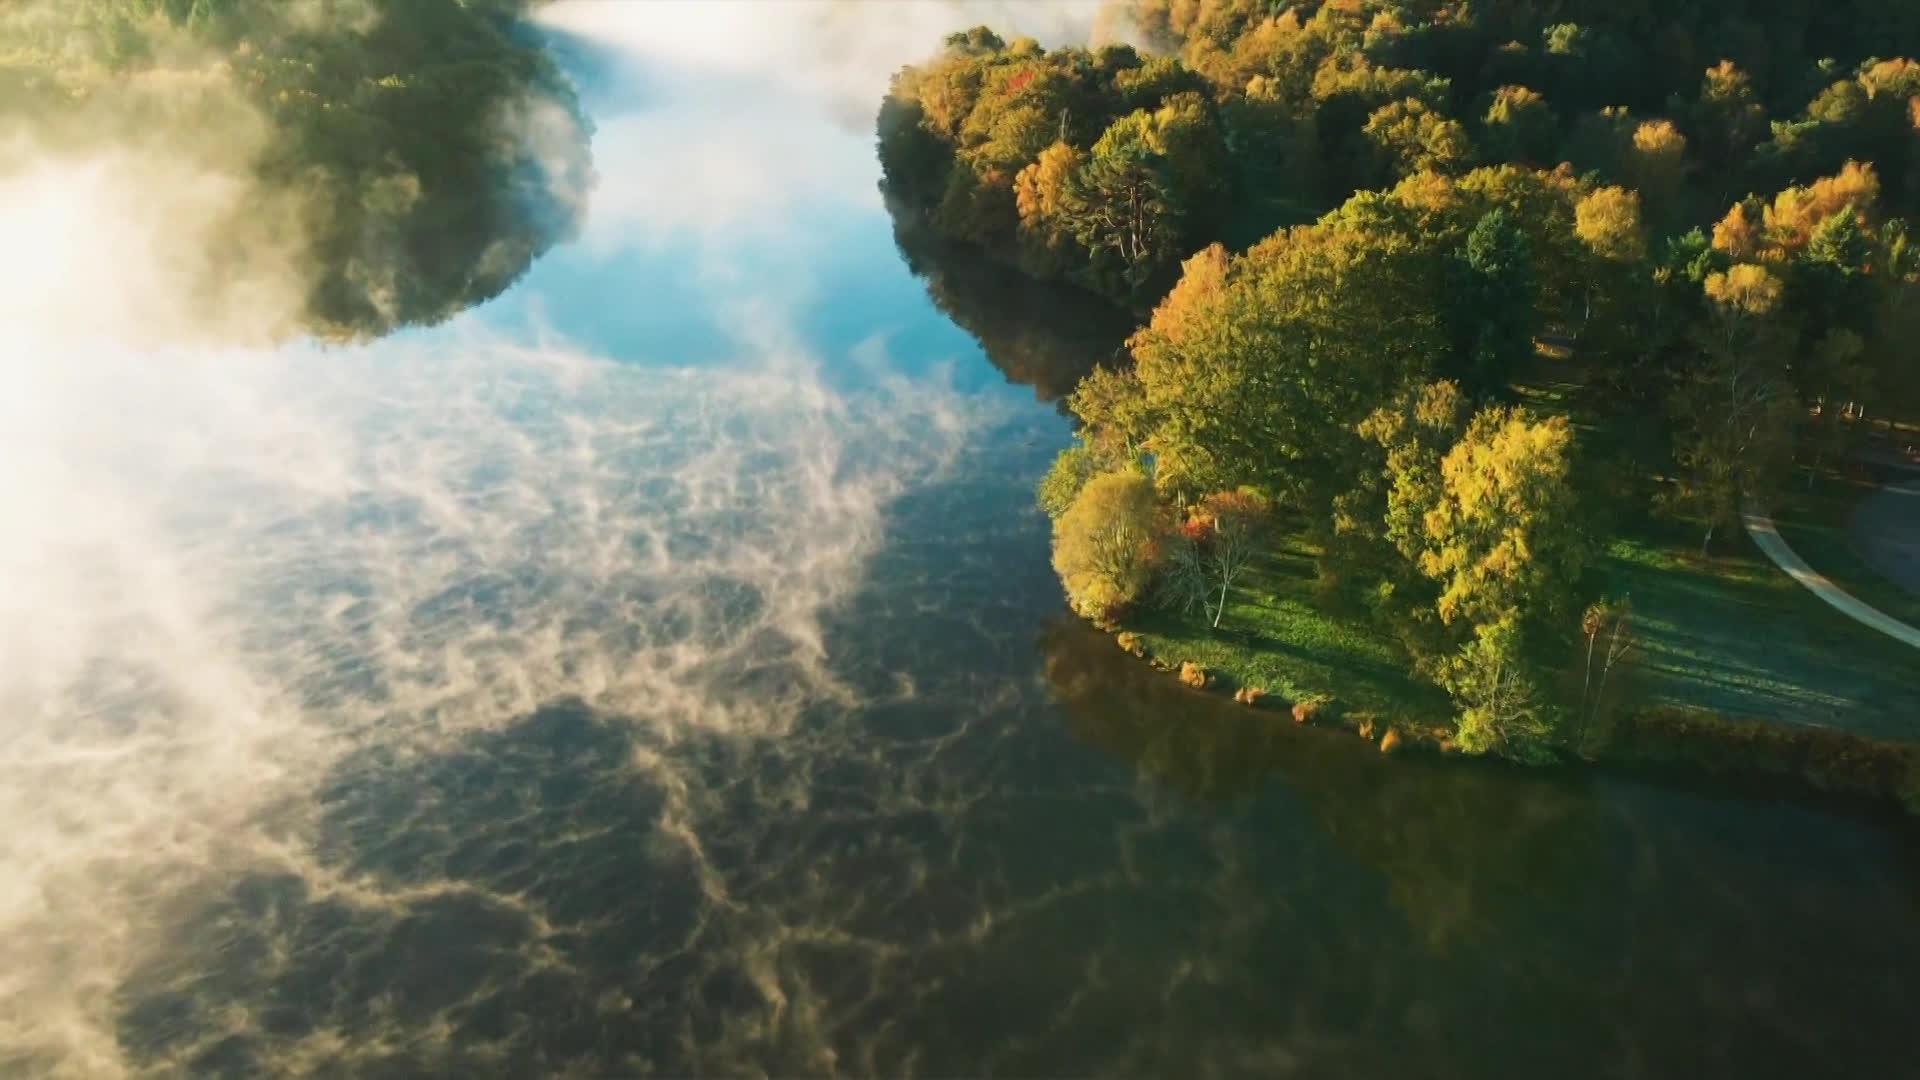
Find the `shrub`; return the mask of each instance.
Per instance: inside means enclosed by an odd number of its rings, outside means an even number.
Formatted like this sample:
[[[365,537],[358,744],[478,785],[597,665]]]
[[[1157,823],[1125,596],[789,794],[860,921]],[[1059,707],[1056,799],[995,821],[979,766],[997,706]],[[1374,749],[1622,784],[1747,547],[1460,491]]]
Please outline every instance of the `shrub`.
[[[1063,515],[1055,522],[1053,562],[1075,611],[1100,623],[1116,618],[1141,597],[1151,582],[1152,542],[1157,506],[1151,482],[1139,473],[1128,470],[1102,474],[1087,482]]]

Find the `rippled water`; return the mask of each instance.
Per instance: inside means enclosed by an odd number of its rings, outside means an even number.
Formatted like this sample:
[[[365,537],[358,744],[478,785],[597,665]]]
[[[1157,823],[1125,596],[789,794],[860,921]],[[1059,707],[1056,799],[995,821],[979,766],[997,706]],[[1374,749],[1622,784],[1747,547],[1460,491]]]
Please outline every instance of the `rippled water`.
[[[413,1074],[1341,1075],[1894,1075],[1913,1063],[1906,1026],[1920,1011],[1920,854],[1905,824],[1715,788],[1409,759],[1387,762],[1358,739],[1257,721],[1245,709],[1184,693],[1065,616],[1030,487],[1067,432],[1050,398],[1115,343],[1092,312],[1029,332],[991,269],[900,250],[876,191],[865,83],[837,84],[839,55],[904,47],[803,18],[758,33],[835,62],[717,65],[699,43],[634,41],[599,11],[573,20],[569,59],[590,89],[602,182],[587,236],[542,263],[512,295],[448,327],[359,349],[129,358],[48,377],[50,400],[85,401],[98,427],[38,444],[68,512],[32,526],[11,614],[18,655],[1,770],[0,1071]],[[1015,287],[1035,312],[1073,310]]]

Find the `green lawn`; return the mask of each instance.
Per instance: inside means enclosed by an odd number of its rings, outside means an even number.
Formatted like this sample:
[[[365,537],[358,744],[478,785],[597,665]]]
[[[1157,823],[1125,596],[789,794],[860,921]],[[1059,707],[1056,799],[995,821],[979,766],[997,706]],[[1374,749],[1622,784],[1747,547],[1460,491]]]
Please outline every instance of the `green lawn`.
[[[1700,560],[1693,542],[1677,536],[1623,538],[1610,547],[1605,568],[1611,590],[1631,596],[1642,643],[1636,675],[1640,692],[1648,702],[1698,707],[1729,715],[1829,727],[1882,738],[1920,739],[1920,653],[1845,618],[1777,569],[1741,533],[1738,551]]]
[[[1879,738],[1920,740],[1920,653],[1845,619],[1780,572],[1741,534],[1737,549],[1700,560],[1693,538],[1678,532],[1617,540],[1599,568],[1611,593],[1632,598],[1639,647],[1632,670],[1632,696],[1643,703],[1705,709],[1727,717],[1762,719],[1837,729]],[[1444,693],[1407,673],[1407,662],[1395,642],[1377,630],[1362,613],[1329,613],[1315,594],[1314,550],[1295,537],[1255,568],[1237,590],[1220,629],[1212,631],[1201,617],[1148,609],[1130,622],[1152,656],[1169,663],[1197,662],[1232,686],[1256,686],[1290,701],[1333,697],[1346,709],[1418,726],[1445,725],[1452,713]]]
[[[1195,661],[1233,685],[1257,687],[1290,701],[1335,698],[1346,711],[1365,711],[1390,721],[1445,722],[1451,713],[1444,693],[1408,674],[1407,663],[1396,643],[1378,632],[1363,615],[1344,617],[1323,612],[1314,593],[1316,551],[1299,539],[1289,539],[1251,571],[1232,595],[1220,629],[1211,629],[1200,616],[1148,609],[1127,626],[1140,633],[1150,654],[1169,663]]]

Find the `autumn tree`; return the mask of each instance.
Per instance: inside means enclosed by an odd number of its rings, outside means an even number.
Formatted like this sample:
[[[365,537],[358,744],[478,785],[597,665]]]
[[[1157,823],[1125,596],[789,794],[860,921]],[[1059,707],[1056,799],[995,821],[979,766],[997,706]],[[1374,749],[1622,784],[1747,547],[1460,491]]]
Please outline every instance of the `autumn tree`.
[[[1432,277],[1423,252],[1403,230],[1402,212],[1376,196],[1365,196],[1319,224],[1278,233],[1230,263],[1220,254],[1190,262],[1182,280],[1131,344],[1154,427],[1146,442],[1158,459],[1162,486],[1193,492],[1256,485],[1299,507],[1324,507],[1352,465],[1353,425],[1403,378],[1421,372],[1440,349]]]
[[[1153,461],[1145,452],[1144,441],[1151,427],[1143,388],[1133,369],[1098,366],[1081,380],[1067,399],[1068,409],[1083,422],[1071,445],[1059,454],[1037,487],[1037,499],[1043,510],[1056,520],[1066,513],[1089,481],[1100,475],[1128,470],[1151,476]]]
[[[1418,562],[1422,571],[1443,586],[1436,605],[1444,622],[1491,623],[1516,612],[1555,612],[1567,608],[1568,596],[1591,554],[1591,539],[1578,492],[1572,483],[1573,431],[1565,417],[1538,418],[1523,408],[1496,406],[1479,411],[1441,463],[1438,496],[1424,515]]]
[[[1094,255],[1090,274],[1107,290],[1123,296],[1139,291],[1162,265],[1175,254],[1180,238],[1180,209],[1173,201],[1161,158],[1153,152],[1142,128],[1143,114],[1135,114],[1111,127],[1093,149],[1086,165],[1073,175],[1066,197],[1069,225],[1076,240]]]
[[[1128,46],[1052,49],[978,30],[956,35],[933,62],[903,71],[882,111],[882,161],[892,193],[919,192],[901,205],[941,208],[940,229],[1019,259],[1030,273],[1073,277],[1114,298],[1142,305],[1169,283],[1174,260],[1215,240],[1244,250],[1262,233],[1405,175],[1431,170],[1459,176],[1477,160],[1545,167],[1567,160],[1576,176],[1638,192],[1650,249],[1704,221],[1698,215],[1750,191],[1777,191],[1858,161],[1875,165],[1888,213],[1920,212],[1920,62],[1920,9],[1888,0],[1840,0],[1828,5],[1747,5],[1738,13],[1695,2],[1662,8],[1658,18],[1584,0],[1569,4],[1351,2],[1280,5],[1264,0],[1138,0],[1125,6],[1164,55],[1149,55]],[[1071,176],[1088,180],[1080,228],[1018,209]],[[1118,124],[1135,147],[1094,162],[1095,144]],[[1065,170],[1058,145],[1082,158]],[[1763,207],[1754,205],[1752,225],[1763,231]],[[1021,180],[1050,151],[1055,160]],[[1542,266],[1553,259],[1533,236]]]
[[[1101,365],[1083,378],[1068,399],[1068,407],[1083,423],[1081,438],[1112,463],[1130,463],[1143,456],[1155,423],[1142,381],[1134,369]]]
[[[1864,229],[1877,213],[1880,188],[1878,174],[1871,164],[1848,161],[1838,174],[1818,179],[1805,186],[1794,186],[1781,191],[1764,211],[1763,220],[1766,242],[1763,257],[1790,258],[1803,252],[1812,243],[1817,232],[1838,215]]]
[[[1651,214],[1659,219],[1679,214],[1682,193],[1689,173],[1688,138],[1669,120],[1650,120],[1640,124],[1634,129],[1631,139],[1631,150],[1623,173],[1631,186],[1642,194]]]
[[[1025,264],[1042,276],[1061,276],[1072,268],[1080,251],[1068,219],[1069,190],[1084,161],[1081,153],[1066,142],[1054,142],[1015,176],[1014,193]]]
[[[1525,636],[1518,618],[1510,615],[1475,627],[1468,643],[1441,665],[1439,680],[1460,706],[1453,742],[1457,748],[1468,753],[1493,753],[1527,762],[1551,757],[1549,743],[1556,731],[1556,714],[1544,698],[1536,668],[1528,659]]]
[[[1271,502],[1251,488],[1210,494],[1193,507],[1185,522],[1168,537],[1168,592],[1182,608],[1200,607],[1212,627],[1218,628],[1230,598],[1230,590],[1244,575],[1264,547],[1272,525]]]
[[[1739,264],[1724,272],[1711,275],[1704,286],[1711,312],[1693,336],[1700,355],[1697,365],[1682,377],[1671,404],[1676,426],[1675,459],[1680,468],[1670,502],[1705,525],[1701,553],[1706,554],[1716,531],[1736,521],[1742,497],[1765,499],[1790,458],[1792,425],[1799,408],[1786,375],[1786,353],[1790,339],[1776,320],[1783,304],[1784,286],[1777,276],[1758,264]]]
[[[1723,60],[1706,71],[1692,113],[1692,125],[1702,142],[1703,156],[1711,166],[1724,169],[1737,165],[1767,130],[1766,113],[1749,74],[1731,60]]]
[[[1539,165],[1550,164],[1552,157],[1558,150],[1558,119],[1544,96],[1532,88],[1521,85],[1506,85],[1496,90],[1483,120],[1484,139],[1491,156],[1501,161]]]
[[[1382,107],[1371,113],[1362,131],[1365,137],[1374,147],[1381,177],[1389,179],[1424,170],[1447,172],[1460,171],[1471,163],[1473,149],[1464,126],[1416,98],[1408,98]]]
[[[1663,329],[1662,287],[1649,263],[1649,243],[1639,194],[1621,186],[1600,187],[1581,197],[1575,208],[1574,232],[1591,256],[1577,308],[1566,312],[1576,347],[1600,375],[1597,384],[1616,387],[1628,376],[1625,369],[1649,362]]]
[[[1464,433],[1472,405],[1454,381],[1436,381],[1405,387],[1355,428],[1363,440],[1364,461],[1350,488],[1335,499],[1333,524],[1337,540],[1328,546],[1331,566],[1366,583],[1364,594],[1375,618],[1422,663],[1453,648],[1453,640],[1439,620],[1435,605],[1439,588],[1417,565],[1426,541],[1425,516],[1442,498],[1441,461]]]
[[[1054,523],[1053,564],[1076,611],[1089,618],[1106,622],[1140,599],[1151,583],[1152,549],[1158,506],[1151,481],[1137,472],[1126,470],[1098,475],[1087,481],[1067,509]]]
[[[1630,598],[1602,599],[1590,604],[1581,615],[1580,629],[1585,641],[1582,668],[1582,687],[1579,728],[1574,737],[1577,746],[1584,746],[1595,729],[1593,724],[1604,715],[1607,688],[1615,673],[1637,644]]]
[[[1108,462],[1098,449],[1077,438],[1073,443],[1058,454],[1036,487],[1036,500],[1048,517],[1057,521],[1072,507],[1082,491],[1094,477],[1102,475]]]
[[[1572,482],[1573,431],[1564,417],[1537,418],[1522,408],[1492,407],[1475,414],[1462,437],[1440,462],[1439,484],[1421,520],[1416,565],[1442,588],[1435,606],[1443,624],[1470,627],[1465,644],[1433,665],[1438,680],[1462,707],[1455,741],[1466,751],[1491,751],[1522,758],[1538,755],[1561,719],[1563,712],[1542,696],[1539,654],[1552,621],[1572,608],[1573,591],[1593,551],[1591,518]]]
[[[1617,263],[1637,263],[1647,256],[1647,243],[1641,212],[1641,199],[1638,193],[1622,187],[1612,186],[1597,189],[1582,198],[1576,209],[1576,233],[1594,253],[1603,259]]]

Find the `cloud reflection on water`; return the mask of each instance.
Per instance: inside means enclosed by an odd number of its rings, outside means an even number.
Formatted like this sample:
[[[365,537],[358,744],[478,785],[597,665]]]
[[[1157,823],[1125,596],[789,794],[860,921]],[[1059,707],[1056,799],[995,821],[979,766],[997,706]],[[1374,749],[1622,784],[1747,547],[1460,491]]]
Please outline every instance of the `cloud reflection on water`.
[[[167,191],[221,204],[236,197],[107,160],[6,187],[8,222],[66,221],[67,272],[35,274],[16,250],[6,278],[36,286],[6,310],[0,565],[10,586],[0,598],[0,779],[0,1067],[109,1075],[129,1065],[117,1014],[149,993],[124,981],[198,963],[193,949],[228,880],[295,878],[301,894],[368,913],[431,898],[316,855],[314,785],[367,762],[444,754],[566,698],[645,729],[625,764],[659,786],[654,825],[669,848],[698,849],[676,742],[693,734],[780,735],[805,709],[852,693],[829,669],[820,619],[859,584],[893,498],[940,475],[995,406],[893,368],[879,326],[862,342],[822,342],[793,325],[816,292],[796,255],[772,278],[751,277],[751,244],[797,233],[800,208],[828,201],[880,220],[865,137],[811,155],[684,104],[604,121],[601,190],[615,192],[589,228],[583,260],[686,243],[713,260],[683,282],[689,317],[725,329],[701,367],[646,338],[588,350],[541,326],[538,281],[475,318],[363,348],[250,350],[147,343],[179,294],[178,254],[198,250],[216,213],[181,215]],[[166,1013],[133,1052],[177,1061],[229,1035],[251,1003],[235,1001],[218,1017]],[[279,300],[268,279],[239,320],[272,326]],[[281,1051],[318,1060],[342,1049],[322,1030]],[[816,171],[768,184],[769,154]],[[800,110],[775,104],[763,115],[792,130]],[[521,904],[503,891],[483,904]]]
[[[49,504],[13,508],[7,626],[37,647],[10,653],[0,678],[9,706],[0,864],[7,867],[0,1043],[23,1048],[70,1040],[97,1023],[119,968],[162,940],[151,922],[170,896],[213,867],[298,861],[300,812],[280,806],[266,832],[254,816],[297,793],[342,753],[371,744],[409,755],[527,715],[559,695],[634,717],[657,729],[779,733],[806,704],[845,694],[828,671],[817,619],[857,582],[890,498],[935,474],[967,437],[969,405],[932,386],[880,382],[853,397],[823,386],[813,357],[771,354],[728,371],[623,365],[567,350],[454,337],[428,344],[222,357],[67,355],[73,395],[37,404],[116,417],[115,430],[41,451]],[[113,1060],[110,1048],[91,1046],[89,1069]]]

